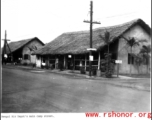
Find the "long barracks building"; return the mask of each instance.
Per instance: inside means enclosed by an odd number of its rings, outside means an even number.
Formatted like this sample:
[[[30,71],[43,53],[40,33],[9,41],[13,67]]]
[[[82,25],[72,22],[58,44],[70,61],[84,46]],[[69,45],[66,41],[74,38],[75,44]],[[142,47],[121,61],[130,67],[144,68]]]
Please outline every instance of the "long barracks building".
[[[112,38],[110,42],[109,50],[112,55],[112,59],[118,60],[122,60],[122,64],[120,64],[120,73],[128,74],[130,71],[130,63],[132,68],[132,73],[135,74],[139,73],[142,74],[149,72],[149,69],[147,69],[147,65],[143,62],[139,67],[134,61],[134,57],[131,53],[130,47],[126,46],[126,41],[120,36],[124,36],[125,38],[129,38],[133,37],[137,40],[146,40],[147,42],[140,43],[140,45],[136,47],[133,47],[132,52],[135,55],[139,53],[143,45],[147,45],[151,44],[151,40],[150,29],[151,29],[144,21],[140,19],[136,19],[126,23],[114,26],[97,28],[93,30],[93,38],[92,47],[96,49],[97,50],[92,53],[94,58],[92,62],[93,67],[96,67],[96,69],[100,70],[100,68],[101,60],[104,59],[104,55],[107,51],[107,46],[104,42],[99,36],[100,35],[104,35],[105,31],[109,31]],[[52,66],[53,68],[57,69],[56,63],[58,62],[63,64],[65,70],[66,69],[72,69],[79,70],[80,66],[84,66],[86,70],[89,70],[89,51],[86,49],[89,48],[90,42],[90,35],[89,31],[80,31],[76,32],[72,32],[64,33],[59,36],[55,39],[34,53],[37,55],[36,64],[37,67],[41,67],[43,62],[44,63],[48,66]],[[132,63],[130,60],[130,55],[132,58]]]

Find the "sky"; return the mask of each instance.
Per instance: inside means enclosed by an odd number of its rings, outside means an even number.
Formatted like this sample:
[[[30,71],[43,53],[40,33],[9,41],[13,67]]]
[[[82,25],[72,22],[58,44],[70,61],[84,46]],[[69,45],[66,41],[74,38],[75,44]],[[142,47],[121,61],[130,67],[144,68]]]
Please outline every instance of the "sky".
[[[90,0],[1,0],[1,39],[5,39],[4,38],[5,29],[7,32],[7,39],[10,39],[11,42],[30,38],[34,37],[38,37],[42,42],[47,43],[53,40],[57,37],[63,33],[68,32],[87,30],[89,30],[89,24],[82,21],[86,20],[90,20]],[[143,19],[151,28],[151,0],[93,0],[93,21],[100,21],[102,24],[94,24],[93,27],[94,28],[110,26],[119,24],[139,18]],[[1,48],[3,45],[3,40],[1,40]]]

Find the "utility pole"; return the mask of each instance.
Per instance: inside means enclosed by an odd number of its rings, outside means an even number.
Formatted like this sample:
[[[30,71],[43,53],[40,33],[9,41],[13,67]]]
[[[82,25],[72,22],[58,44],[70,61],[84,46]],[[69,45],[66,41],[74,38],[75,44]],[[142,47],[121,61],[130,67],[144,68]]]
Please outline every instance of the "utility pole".
[[[7,54],[6,47],[8,47],[11,57],[12,58],[11,50],[7,42],[7,41],[11,41],[8,39],[7,38],[7,34],[5,29],[5,39],[1,39],[4,40],[4,45],[3,49],[2,53],[3,51],[2,56],[3,61],[5,56],[3,56]]]
[[[89,59],[89,76],[91,76],[92,66],[92,60],[91,62],[90,58],[92,55],[92,50],[93,52],[92,45],[92,36],[93,38],[92,29],[92,24],[102,24],[99,22],[94,21],[93,23],[93,3],[94,2],[90,1],[90,21],[84,20],[84,22],[89,23],[90,23],[90,48],[89,52],[90,50]]]

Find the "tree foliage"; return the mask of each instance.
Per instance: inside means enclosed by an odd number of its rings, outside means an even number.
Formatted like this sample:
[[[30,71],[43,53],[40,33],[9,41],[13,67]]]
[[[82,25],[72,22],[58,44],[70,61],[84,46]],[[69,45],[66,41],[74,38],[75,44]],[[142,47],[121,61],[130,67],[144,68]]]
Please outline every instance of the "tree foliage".
[[[140,45],[139,43],[142,42],[148,42],[145,40],[137,40],[137,38],[133,37],[125,38],[127,37],[121,36],[126,42],[126,45],[130,47],[131,49],[131,55],[133,51],[132,52],[132,48]],[[131,63],[130,65],[130,77],[131,75]],[[139,60],[139,57],[136,58],[138,58],[137,61]],[[129,58],[131,59],[131,57]],[[130,60],[130,61],[131,61],[132,60]]]
[[[114,65],[112,61],[113,61],[111,58],[111,54],[108,52],[110,52],[109,49],[109,45],[111,41],[113,38],[110,34],[111,33],[106,30],[107,31],[103,34],[105,35],[99,35],[100,39],[104,41],[104,43],[108,46],[108,50],[106,54],[105,52],[105,58],[101,63],[101,67],[100,65],[101,71],[104,71],[105,72],[105,76],[108,78],[111,78],[112,76],[113,71],[114,69]]]
[[[140,51],[141,54],[144,54],[149,55],[150,51],[151,53],[151,49],[150,45],[145,46],[147,45],[143,45]]]
[[[108,51],[107,51],[109,54],[109,45],[110,41],[114,38],[109,34],[111,33],[106,30],[107,31],[103,34],[105,35],[99,35],[100,39],[103,41],[104,41],[105,44],[108,45]]]

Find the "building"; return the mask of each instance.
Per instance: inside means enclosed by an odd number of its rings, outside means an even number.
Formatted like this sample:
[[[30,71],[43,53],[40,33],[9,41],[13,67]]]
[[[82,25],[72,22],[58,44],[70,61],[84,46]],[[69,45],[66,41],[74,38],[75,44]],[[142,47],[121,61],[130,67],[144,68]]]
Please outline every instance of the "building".
[[[8,57],[7,62],[11,62],[21,64],[25,64],[25,65],[29,64],[33,64],[36,63],[36,56],[34,55],[32,55],[35,51],[39,49],[43,46],[44,46],[44,43],[36,37],[28,39],[12,42],[10,42],[9,45],[11,51],[11,55],[7,45],[6,50],[7,55],[8,53]]]
[[[109,34],[113,37],[110,42],[110,53],[112,53],[112,58],[116,60],[122,60],[122,64],[120,64],[119,69],[120,73],[128,74],[130,71],[130,64],[131,64],[133,74],[142,73],[147,73],[147,68],[145,64],[138,66],[133,63],[135,62],[131,63],[129,57],[131,52],[129,47],[127,47],[126,42],[121,36],[124,36],[125,38],[129,38],[133,37],[138,40],[146,40],[147,42],[140,43],[140,46],[136,47],[135,46],[132,50],[134,54],[140,53],[139,52],[143,44],[148,45],[146,44],[151,44],[150,28],[144,21],[140,19],[136,19],[126,23],[119,25],[107,27],[102,28],[104,27],[97,28],[93,30],[93,44],[92,46],[97,50],[92,53],[94,58],[92,62],[93,66],[97,68],[96,69],[100,70],[100,63],[103,58],[104,60],[104,53],[107,52],[107,46],[99,36],[100,35],[104,35],[105,31],[107,31],[111,33]],[[58,68],[57,64],[60,63],[64,66],[65,69],[74,69],[79,70],[80,66],[84,66],[87,71],[89,68],[89,52],[87,49],[90,45],[90,35],[89,31],[80,31],[78,32],[72,32],[64,33],[52,41],[36,52],[37,58],[36,63],[37,61],[37,67],[41,67],[42,63],[44,63],[48,66],[50,66],[53,68]]]

